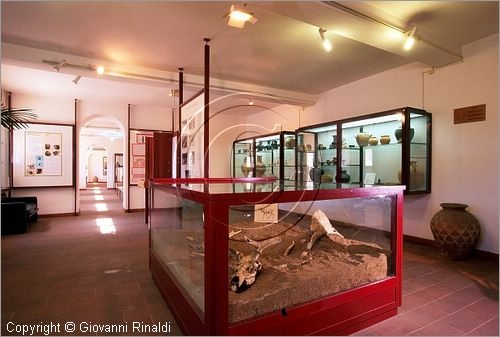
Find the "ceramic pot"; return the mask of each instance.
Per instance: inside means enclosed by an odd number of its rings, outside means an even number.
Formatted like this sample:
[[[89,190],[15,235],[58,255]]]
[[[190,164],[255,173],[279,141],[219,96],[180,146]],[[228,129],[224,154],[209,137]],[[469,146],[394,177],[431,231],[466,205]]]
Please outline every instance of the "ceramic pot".
[[[250,156],[248,156],[244,158],[243,163],[241,166],[241,170],[245,178],[247,178],[249,174],[249,173],[253,171],[253,166],[252,161]]]
[[[410,190],[418,190],[423,188],[424,186],[425,181],[425,177],[423,169],[419,167],[417,161],[410,161],[410,182],[409,186]]]
[[[425,182],[425,175],[423,170],[420,166],[419,168],[417,161],[410,161],[410,166],[409,189],[412,190],[418,190],[424,188]],[[398,172],[398,177],[399,183],[402,183],[402,174],[400,169]]]
[[[331,183],[333,180],[333,178],[331,174],[323,174],[321,177],[321,182],[324,183]]]
[[[346,170],[342,170],[341,173],[341,177],[340,182],[345,183],[351,182],[350,181],[351,177],[350,176],[347,172]]]
[[[390,135],[381,135],[380,138],[380,143],[383,145],[385,145],[390,143],[391,139]]]
[[[361,147],[362,146],[366,146],[369,144],[369,140],[371,137],[371,135],[365,132],[360,132],[356,137],[355,136],[357,144]]]
[[[370,137],[369,140],[369,144],[370,146],[374,146],[378,144],[378,140],[377,137]]]
[[[266,166],[262,161],[262,156],[257,156],[257,161],[255,167],[256,165],[256,177],[262,177],[264,174],[266,170]]]
[[[321,178],[324,172],[324,170],[318,167],[314,167],[310,169],[309,174],[310,177],[314,183],[319,183],[321,182]]]
[[[395,130],[395,136],[399,144],[402,140],[402,131],[403,133],[402,127],[399,127],[399,128]],[[410,142],[411,142],[414,136],[415,130],[412,128],[410,128]]]
[[[443,209],[437,212],[432,218],[430,222],[430,226],[437,246],[441,254],[446,257],[452,259],[464,259],[470,256],[474,249],[478,241],[480,234],[480,225],[476,218],[470,213],[465,210],[469,205],[454,203],[442,203],[441,206]]]
[[[285,142],[285,148],[290,149],[294,149],[295,147],[295,138],[290,136],[291,137],[286,137]]]

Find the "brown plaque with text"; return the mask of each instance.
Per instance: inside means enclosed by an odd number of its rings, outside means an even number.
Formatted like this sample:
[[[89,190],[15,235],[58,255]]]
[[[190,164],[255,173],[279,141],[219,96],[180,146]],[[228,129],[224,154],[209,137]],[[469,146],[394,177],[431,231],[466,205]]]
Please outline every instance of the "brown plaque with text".
[[[486,119],[486,107],[485,103],[480,105],[471,106],[462,108],[454,109],[454,124],[468,123],[472,122],[485,121]]]

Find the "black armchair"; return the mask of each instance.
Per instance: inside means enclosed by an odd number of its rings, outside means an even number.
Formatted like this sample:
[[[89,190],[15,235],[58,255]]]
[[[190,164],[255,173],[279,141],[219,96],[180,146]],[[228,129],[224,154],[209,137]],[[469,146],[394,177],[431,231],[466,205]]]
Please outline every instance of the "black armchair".
[[[37,221],[38,214],[37,197],[10,197],[12,198],[2,197],[1,206],[1,235],[17,234],[26,233],[28,224],[29,223]]]

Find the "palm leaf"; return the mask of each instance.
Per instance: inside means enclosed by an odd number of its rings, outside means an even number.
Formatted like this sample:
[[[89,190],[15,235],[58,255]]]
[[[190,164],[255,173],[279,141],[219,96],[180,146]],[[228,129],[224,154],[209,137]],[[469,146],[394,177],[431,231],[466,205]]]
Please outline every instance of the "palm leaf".
[[[1,126],[2,126],[9,130],[17,129],[26,128],[30,120],[38,118],[37,114],[33,113],[31,109],[2,109],[1,114]]]

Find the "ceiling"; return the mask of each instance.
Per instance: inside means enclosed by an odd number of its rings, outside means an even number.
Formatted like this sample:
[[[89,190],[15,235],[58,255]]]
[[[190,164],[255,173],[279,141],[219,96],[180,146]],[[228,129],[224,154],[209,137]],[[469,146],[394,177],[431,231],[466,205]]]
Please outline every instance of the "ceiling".
[[[176,87],[176,69],[183,66],[187,82],[199,84],[186,87],[193,93],[198,90],[203,72],[203,38],[211,38],[211,81],[219,87],[245,91],[270,93],[275,96],[312,102],[319,93],[407,63],[418,62],[437,67],[459,60],[462,45],[498,33],[498,2],[404,1],[323,2],[249,2],[247,7],[259,19],[255,25],[247,23],[244,29],[229,27],[223,17],[231,2],[43,2],[3,1],[1,5],[2,55],[2,86],[8,90],[63,93],[69,97],[104,99],[123,99],[133,104],[173,105],[173,99],[168,96],[169,89]],[[153,74],[161,79],[149,80],[146,76],[139,80],[125,76],[106,76],[102,78],[88,71],[63,68],[58,73],[41,60],[61,61],[64,57],[70,64],[103,64],[108,68],[136,74]],[[403,51],[404,33],[414,26],[418,26],[416,46],[410,51]],[[327,36],[333,44],[333,51],[323,51],[318,31],[319,26],[327,29]],[[83,76],[76,86],[71,82],[77,74]]]

